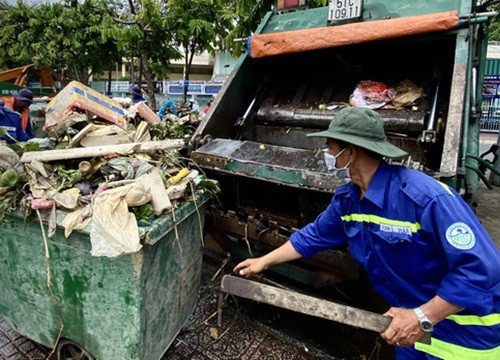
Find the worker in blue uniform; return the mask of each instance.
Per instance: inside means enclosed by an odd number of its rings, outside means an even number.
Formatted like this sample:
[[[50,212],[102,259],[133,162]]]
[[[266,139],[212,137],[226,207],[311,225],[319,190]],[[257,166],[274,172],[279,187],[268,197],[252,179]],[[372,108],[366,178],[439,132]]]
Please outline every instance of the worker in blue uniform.
[[[132,96],[132,100],[133,104],[136,104],[140,102],[145,102],[146,105],[149,105],[148,104],[147,100],[143,97],[143,93],[141,88],[137,85],[135,85],[129,88],[129,92]]]
[[[350,174],[351,182],[337,189],[327,209],[313,222],[292,235],[287,243],[263,257],[246,260],[236,266],[234,271],[246,276],[263,271],[272,265],[314,255],[319,251],[348,246],[353,257],[365,268],[373,286],[392,307],[384,315],[392,317],[392,322],[382,336],[388,343],[396,347],[396,359],[500,359],[500,253],[470,208],[455,191],[446,185],[420,172],[403,167],[386,164],[382,158],[399,158],[408,154],[388,142],[383,127],[383,119],[373,110],[358,108],[347,108],[340,111],[331,122],[328,130],[308,135],[327,138],[326,163],[331,170],[347,169]],[[432,334],[432,344],[428,345],[416,342],[425,331]]]
[[[158,113],[159,118],[164,121],[163,116],[165,112],[169,112],[176,116],[178,115],[178,114],[174,101],[170,99],[167,97],[165,104],[161,107]]]
[[[0,139],[5,141],[10,144],[14,143],[14,139],[19,142],[25,142],[34,137],[33,130],[32,132],[31,122],[28,122],[26,129],[26,131],[23,129],[22,116],[17,112],[9,109],[5,107],[0,106],[0,127],[4,128],[10,136],[3,135]]]

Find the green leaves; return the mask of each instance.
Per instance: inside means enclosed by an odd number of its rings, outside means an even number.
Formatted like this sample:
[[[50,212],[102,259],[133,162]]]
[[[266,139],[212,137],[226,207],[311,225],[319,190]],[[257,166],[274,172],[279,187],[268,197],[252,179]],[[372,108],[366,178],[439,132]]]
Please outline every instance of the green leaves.
[[[500,41],[500,18],[498,15],[493,18],[492,19],[489,28],[489,40],[494,41]],[[500,12],[500,5],[496,5],[492,7],[488,10]]]
[[[10,139],[16,143],[18,143],[18,141],[9,134],[7,130],[3,127],[0,126],[0,137],[6,136]]]
[[[115,43],[102,35],[100,29],[103,22],[113,17],[114,1],[98,0],[86,0],[82,2],[46,3],[35,6],[29,6],[21,2],[14,6],[8,6],[0,18],[0,46],[7,51],[0,52],[0,68],[11,68],[32,63],[32,59],[36,59],[36,67],[47,66],[56,69],[67,68],[73,78],[77,78],[86,83],[89,72],[100,75],[108,67],[110,63],[121,59]]]

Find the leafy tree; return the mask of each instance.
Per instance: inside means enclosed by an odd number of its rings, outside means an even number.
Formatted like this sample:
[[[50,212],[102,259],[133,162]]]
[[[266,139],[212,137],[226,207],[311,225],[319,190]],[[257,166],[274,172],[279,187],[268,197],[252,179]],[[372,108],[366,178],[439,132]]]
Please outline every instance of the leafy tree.
[[[500,19],[498,15],[491,20],[489,28],[489,40],[496,41],[500,41]],[[500,12],[500,5],[498,1],[497,1],[492,5],[487,8],[489,9],[487,10]]]
[[[231,2],[226,0],[169,0],[164,3],[168,10],[167,15],[167,21],[173,32],[175,41],[184,54],[185,67],[184,80],[188,82],[191,71],[194,55],[206,51],[214,53],[216,45],[225,37],[229,34],[229,30],[233,27],[232,17],[227,16],[227,12],[231,7]],[[184,88],[183,100],[186,101],[187,91],[187,87]]]
[[[260,0],[254,1],[238,0],[234,1],[228,0],[225,7],[222,8],[223,13],[219,16],[226,19],[226,23],[230,22],[235,25],[229,30],[227,35],[222,40],[220,47],[228,50],[232,52],[234,57],[239,55],[244,51],[243,42],[234,42],[235,39],[244,38],[252,34],[256,29],[259,23],[264,16],[271,8],[274,4],[274,0]],[[309,0],[308,3],[309,8],[314,8],[328,5],[328,0]]]
[[[109,6],[111,1],[99,0],[71,1],[67,0],[61,3],[44,4],[34,7],[19,1],[16,6],[6,6],[0,18],[0,47],[6,51],[0,52],[0,67],[12,67],[35,63],[36,67],[46,66],[57,69],[67,68],[70,76],[83,83],[87,83],[92,74],[101,74],[110,64],[120,59],[115,42],[108,40],[104,40],[101,34],[101,23],[112,16],[114,10]]]
[[[242,43],[235,43],[233,39],[250,35],[255,29],[257,24],[274,3],[274,0],[260,0],[254,1],[236,0],[164,0],[163,2],[167,10],[167,16],[166,20],[174,34],[175,42],[183,52],[185,64],[184,80],[189,81],[194,55],[206,51],[213,53],[217,50],[231,50],[235,56],[240,54],[243,50]],[[314,7],[327,5],[327,0],[310,0],[309,4]],[[185,87],[183,98],[186,102],[187,87]]]
[[[162,3],[152,0],[128,0],[128,7],[124,7],[114,19],[107,19],[102,25],[102,33],[104,39],[113,39],[117,41],[118,49],[126,56],[130,58],[136,57],[140,59],[140,63],[144,72],[144,76],[147,82],[151,108],[156,111],[156,102],[153,84],[153,75],[168,75],[170,60],[180,58],[180,55],[173,43],[173,35],[166,19],[166,9]]]
[[[33,62],[31,54],[29,50],[30,45],[26,36],[23,37],[19,34],[25,34],[29,29],[28,20],[35,16],[35,10],[21,2],[14,6],[10,6],[3,2],[0,12],[0,47],[3,51],[0,51],[0,68],[10,68],[25,65]]]

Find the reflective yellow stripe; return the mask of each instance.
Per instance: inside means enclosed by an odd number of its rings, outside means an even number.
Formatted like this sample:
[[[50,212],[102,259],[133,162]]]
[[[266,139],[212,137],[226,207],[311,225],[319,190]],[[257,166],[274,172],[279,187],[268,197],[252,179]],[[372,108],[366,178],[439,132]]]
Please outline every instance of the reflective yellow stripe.
[[[455,196],[451,190],[450,190],[449,186],[439,181],[438,182],[447,192],[453,196]]]
[[[342,220],[346,221],[367,222],[377,224],[381,224],[381,223],[393,226],[409,227],[413,233],[415,233],[422,228],[418,222],[413,223],[406,221],[402,221],[389,219],[381,217],[375,215],[365,214],[352,214],[346,215],[341,217]]]
[[[455,322],[460,325],[466,325],[489,326],[500,325],[500,314],[491,314],[486,316],[464,315],[451,315],[446,318]]]
[[[449,343],[433,338],[432,339],[432,343],[428,345],[420,343],[415,343],[415,349],[437,357],[446,360],[450,359],[457,360],[463,359],[468,360],[496,360],[500,359],[500,346],[492,349],[480,350],[472,349]]]

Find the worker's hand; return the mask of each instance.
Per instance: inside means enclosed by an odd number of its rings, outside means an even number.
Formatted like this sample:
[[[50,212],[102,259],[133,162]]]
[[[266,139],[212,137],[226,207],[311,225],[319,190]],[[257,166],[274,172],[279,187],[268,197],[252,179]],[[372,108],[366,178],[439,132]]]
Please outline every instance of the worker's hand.
[[[248,259],[238,264],[232,271],[243,276],[249,277],[250,275],[260,273],[268,268],[267,262],[264,260],[264,256],[259,258],[254,258]]]
[[[384,333],[381,334],[382,338],[387,341],[387,343],[394,346],[407,347],[412,345],[423,335],[423,331],[419,327],[419,322],[417,316],[412,309],[396,308],[392,307],[383,315],[394,318],[391,323]]]

